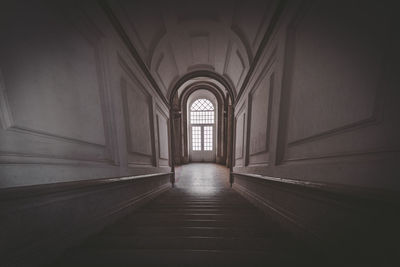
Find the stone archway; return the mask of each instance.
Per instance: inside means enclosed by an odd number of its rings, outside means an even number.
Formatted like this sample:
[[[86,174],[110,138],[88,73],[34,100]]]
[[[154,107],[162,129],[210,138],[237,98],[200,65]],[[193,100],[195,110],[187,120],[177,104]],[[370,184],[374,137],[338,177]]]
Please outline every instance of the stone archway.
[[[218,123],[215,130],[216,134],[216,153],[215,162],[229,166],[230,158],[230,147],[231,137],[230,130],[232,126],[230,120],[229,116],[232,104],[229,92],[225,88],[220,88],[221,84],[217,85],[211,82],[200,81],[191,84],[181,90],[179,94],[177,92],[174,97],[172,106],[173,112],[173,133],[175,153],[174,154],[174,160],[177,165],[188,163],[190,161],[189,152],[189,143],[188,118],[187,105],[189,97],[198,90],[205,90],[211,93],[216,98],[217,112],[216,117]]]

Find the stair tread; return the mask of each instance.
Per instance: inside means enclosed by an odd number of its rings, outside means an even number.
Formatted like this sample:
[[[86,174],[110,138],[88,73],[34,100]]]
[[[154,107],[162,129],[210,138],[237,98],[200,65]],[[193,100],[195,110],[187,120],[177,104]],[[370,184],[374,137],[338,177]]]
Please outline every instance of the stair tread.
[[[193,249],[216,250],[242,250],[265,251],[276,251],[283,248],[283,244],[279,244],[271,238],[251,238],[241,237],[237,238],[227,237],[206,237],[202,236],[180,237],[156,237],[158,236],[150,237],[138,237],[115,236],[103,235],[92,239],[83,244],[82,247],[124,249],[130,248],[131,249]]]
[[[254,228],[226,227],[188,227],[168,226],[162,225],[164,226],[139,226],[132,228],[109,228],[104,231],[104,233],[113,234],[128,234],[134,236],[150,236],[155,234],[159,235],[168,236],[222,236],[229,236],[233,237],[242,236],[258,236],[262,237],[266,236],[270,236],[277,233],[277,231],[271,231],[262,227]]]
[[[125,217],[108,226],[100,233],[91,237],[78,246],[69,250],[53,266],[130,266],[134,265],[143,266],[180,266],[184,265],[197,266],[268,266],[280,266],[284,263],[290,263],[293,259],[294,251],[302,247],[296,242],[273,221],[239,194],[228,187],[212,187],[213,193],[204,194],[195,192],[188,187],[171,189]],[[289,267],[297,264],[288,264]]]
[[[158,265],[176,265],[180,266],[184,265],[197,266],[214,265],[249,266],[269,264],[273,265],[277,263],[290,262],[284,253],[253,251],[239,251],[217,250],[192,250],[188,249],[174,250],[138,249],[81,249],[79,252],[69,256],[64,262],[58,264],[57,266],[95,265],[98,266],[130,266],[137,263],[139,266]]]

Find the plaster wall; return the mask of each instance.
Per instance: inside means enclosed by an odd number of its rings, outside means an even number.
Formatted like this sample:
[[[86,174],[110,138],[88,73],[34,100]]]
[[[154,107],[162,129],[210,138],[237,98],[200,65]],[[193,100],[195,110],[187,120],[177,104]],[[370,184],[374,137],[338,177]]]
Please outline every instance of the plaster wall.
[[[334,1],[299,1],[288,4],[262,54],[249,83],[235,107],[236,129],[236,158],[235,171],[246,172],[278,177],[337,184],[394,189],[400,189],[398,165],[400,128],[398,121],[400,95],[398,90],[399,34],[395,27],[397,21],[389,4],[369,1],[359,4],[354,2],[339,4]]]
[[[155,92],[145,75],[113,28],[98,4],[93,1],[78,4],[70,1],[60,1],[53,3],[44,1],[32,2],[6,1],[1,8],[1,26],[0,33],[3,37],[0,46],[0,188],[131,175],[169,171],[168,124],[168,109]]]
[[[247,198],[300,237],[316,243],[313,248],[325,249],[326,255],[334,254],[337,259],[344,255],[374,255],[377,262],[391,257],[388,252],[400,236],[397,228],[400,184],[399,159],[400,143],[399,104],[399,41],[398,20],[389,2],[363,1],[289,1],[274,28],[244,91],[235,107],[234,188]]]

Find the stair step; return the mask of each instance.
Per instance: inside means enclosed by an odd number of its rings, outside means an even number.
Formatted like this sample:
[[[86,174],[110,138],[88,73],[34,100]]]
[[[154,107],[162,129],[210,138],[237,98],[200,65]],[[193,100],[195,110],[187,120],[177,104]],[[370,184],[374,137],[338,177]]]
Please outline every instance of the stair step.
[[[107,249],[105,248],[120,249],[180,249],[203,250],[242,250],[273,251],[279,248],[271,239],[263,238],[249,238],[241,237],[243,238],[221,237],[203,237],[199,236],[185,237],[148,237],[100,235],[87,241],[82,247],[98,248]]]
[[[245,214],[219,213],[169,213],[167,219],[182,220],[204,219],[223,220],[239,220],[237,221],[243,220],[250,221],[248,220],[262,221],[262,218],[254,214],[250,213]],[[140,220],[162,220],[166,219],[165,214],[153,213],[139,213],[125,218],[125,220],[131,221]]]
[[[230,209],[218,208],[193,208],[187,207],[189,208],[178,208],[174,209],[174,208],[153,209],[147,209],[140,212],[147,213],[169,213],[167,214],[174,213],[212,213],[233,214],[243,214],[250,213],[254,214],[255,211],[249,210]]]
[[[66,255],[65,261],[55,264],[55,266],[137,266],[219,266],[277,266],[281,266],[285,262],[290,264],[290,260],[284,253],[251,251],[231,251],[209,250],[168,250],[144,249],[140,250],[130,249],[81,249],[70,255]]]
[[[131,227],[109,227],[103,232],[107,234],[122,235],[131,235],[132,237],[139,236],[177,236],[175,237],[183,236],[226,237],[271,237],[272,235],[276,235],[279,231],[268,231],[265,227],[260,228],[252,227],[254,228],[232,227],[183,227],[173,226],[169,227],[165,226],[138,226],[133,228]]]
[[[188,227],[212,227],[212,226],[216,227],[233,226],[252,227],[257,226],[261,227],[264,226],[263,221],[245,220],[238,221],[228,220],[224,220],[200,219],[182,220],[179,218],[164,218],[161,220],[148,220],[144,218],[139,217],[133,220],[126,220],[119,222],[123,225],[126,224],[132,227],[141,226],[157,226],[166,225]]]
[[[249,204],[239,203],[235,204],[219,202],[208,202],[206,203],[202,202],[176,203],[167,202],[163,203],[152,203],[147,206],[150,208],[166,208],[171,207],[175,208],[188,207],[212,207],[233,208],[245,208],[253,210],[257,210],[255,207]]]
[[[298,258],[293,258],[298,254],[306,251],[275,223],[249,202],[235,191],[227,187],[209,186],[210,191],[206,193],[200,193],[191,187],[183,188],[174,188],[157,197],[146,205],[106,228],[100,233],[91,237],[79,246],[69,250],[54,266],[196,266],[299,266]]]
[[[254,211],[253,207],[237,206],[233,206],[213,205],[182,205],[176,206],[170,205],[168,205],[163,206],[149,206],[148,209],[150,211],[174,210],[189,209],[218,209],[223,210],[228,212],[230,211],[238,213],[241,211]]]

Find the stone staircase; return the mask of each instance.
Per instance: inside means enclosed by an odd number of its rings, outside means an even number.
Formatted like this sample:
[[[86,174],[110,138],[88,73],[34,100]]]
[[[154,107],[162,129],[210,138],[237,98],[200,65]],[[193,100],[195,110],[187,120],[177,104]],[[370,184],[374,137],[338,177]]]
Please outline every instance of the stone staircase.
[[[123,219],[105,229],[101,233],[91,237],[79,246],[69,250],[59,260],[55,262],[53,266],[193,266],[298,266],[300,262],[298,257],[300,249],[299,244],[241,196],[230,188],[222,187],[210,194],[193,193],[183,188],[173,188]]]

